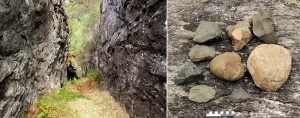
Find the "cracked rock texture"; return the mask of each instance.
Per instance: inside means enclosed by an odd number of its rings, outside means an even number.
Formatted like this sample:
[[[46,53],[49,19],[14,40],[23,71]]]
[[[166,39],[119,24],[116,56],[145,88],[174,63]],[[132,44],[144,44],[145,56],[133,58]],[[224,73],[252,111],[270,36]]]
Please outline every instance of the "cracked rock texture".
[[[1,0],[0,3],[0,118],[8,118],[23,117],[25,112],[29,106],[36,102],[38,96],[53,89],[60,88],[62,84],[66,79],[67,70],[66,63],[68,44],[68,35],[67,18],[61,5],[61,0]]]
[[[165,87],[166,77],[166,28],[165,24],[166,20],[166,0],[102,0],[101,7],[100,33],[100,37],[97,39],[98,65],[100,72],[100,88],[109,90],[114,98],[123,104],[131,117],[165,117],[166,111],[166,91]]]
[[[300,12],[299,1],[287,0],[250,0],[246,1],[234,0],[225,1],[215,0],[169,0],[168,5],[168,28],[169,32],[168,51],[168,117],[190,117],[203,117],[210,111],[221,111],[232,110],[237,112],[237,117],[299,117],[300,103],[299,105],[300,87],[300,76],[299,72],[300,68],[300,38]],[[196,31],[200,21],[208,21],[221,23],[224,30],[227,25],[233,25],[238,21],[243,20],[245,16],[250,16],[265,9],[269,9],[273,10],[275,28],[277,44],[281,45],[291,51],[292,57],[292,69],[288,80],[282,87],[275,92],[266,92],[256,87],[247,69],[245,75],[241,80],[232,82],[225,81],[217,78],[209,71],[209,61],[199,63],[195,63],[203,72],[205,79],[199,83],[203,85],[213,86],[216,90],[216,97],[207,103],[195,103],[188,100],[188,93],[189,89],[198,84],[182,85],[174,85],[174,79],[180,70],[189,59],[188,54],[190,48],[195,44],[192,40],[191,31]],[[230,103],[228,96],[233,90],[241,87],[252,95],[252,99],[241,103]],[[246,69],[246,62],[251,51],[258,45],[265,43],[255,37],[242,49],[236,52],[241,56],[244,68]],[[231,44],[230,39],[206,43],[206,45],[214,47],[218,51],[218,55],[224,52],[233,51]]]

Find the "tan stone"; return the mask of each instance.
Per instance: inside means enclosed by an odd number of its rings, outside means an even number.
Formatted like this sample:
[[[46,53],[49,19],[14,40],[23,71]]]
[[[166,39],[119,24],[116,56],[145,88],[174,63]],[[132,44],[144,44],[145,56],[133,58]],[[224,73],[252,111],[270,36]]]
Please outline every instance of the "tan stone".
[[[235,29],[232,33],[232,43],[234,47],[234,49],[235,51],[240,50],[252,39],[252,35],[250,30],[248,29],[250,28],[245,27],[243,28],[239,28]]]
[[[231,37],[232,37],[232,33],[235,28],[235,25],[230,25],[226,27],[226,31],[228,36]]]
[[[252,77],[256,86],[266,91],[275,91],[281,87],[287,80],[288,79],[291,68],[292,62],[292,58],[290,53],[289,50],[288,50],[281,46],[273,44],[264,44],[257,46],[251,53],[247,62],[247,67]]]
[[[230,81],[233,81],[241,79],[244,75],[244,70],[243,65],[242,65],[240,56],[234,52],[226,52],[216,57],[211,61],[210,65],[210,69],[213,74],[219,78]]]
[[[234,48],[235,51],[241,50],[252,38],[252,34],[249,28],[250,26],[249,21],[246,17],[246,19],[240,22],[235,25],[231,25],[227,26],[226,30],[227,34],[231,39],[232,40],[232,44]]]

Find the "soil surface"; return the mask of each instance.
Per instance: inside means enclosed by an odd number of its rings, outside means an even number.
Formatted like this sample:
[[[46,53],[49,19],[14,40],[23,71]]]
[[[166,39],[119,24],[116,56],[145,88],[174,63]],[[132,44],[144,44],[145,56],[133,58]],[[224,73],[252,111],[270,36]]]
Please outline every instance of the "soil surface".
[[[92,89],[93,84],[95,84],[95,82],[90,80],[89,78],[81,78],[84,82],[85,84],[80,88],[81,87],[76,87],[71,85],[69,89],[73,91],[81,94],[87,97],[85,98],[79,98],[71,101],[67,103],[68,107],[75,111],[76,111],[76,116],[79,118],[99,118],[99,116],[103,117],[104,118],[129,118],[129,116],[125,109],[116,101],[114,99],[110,94],[108,91],[103,91],[96,88],[97,89]]]
[[[234,0],[223,1],[219,0],[168,0],[168,29],[169,31],[168,48],[168,117],[186,117],[190,118],[195,117],[204,117],[210,111],[235,111],[237,117],[298,117],[300,114],[300,76],[299,72],[300,62],[300,37],[300,2],[295,0],[250,0],[246,1]],[[192,35],[198,26],[201,20],[220,23],[224,29],[227,25],[233,25],[237,22],[243,20],[245,16],[250,16],[265,9],[270,9],[273,11],[277,44],[283,46],[291,51],[292,57],[292,69],[288,80],[280,89],[275,92],[266,92],[256,87],[246,67],[246,62],[251,51],[258,45],[265,43],[257,38],[252,39],[243,49],[236,52],[241,56],[243,65],[246,70],[245,76],[239,81],[230,82],[219,79],[213,75],[209,70],[209,65],[210,61],[195,63],[202,71],[206,79],[197,84],[207,85],[214,87],[217,93],[214,99],[206,103],[196,103],[188,100],[188,92],[196,83],[188,85],[174,85],[174,78],[186,62],[190,61],[187,54],[192,46],[196,44],[192,40]],[[235,88],[242,88],[252,95],[252,99],[241,103],[231,103],[227,98]],[[225,52],[230,52],[234,50],[229,39],[219,41],[209,42],[204,45],[213,46],[218,52],[218,55]]]

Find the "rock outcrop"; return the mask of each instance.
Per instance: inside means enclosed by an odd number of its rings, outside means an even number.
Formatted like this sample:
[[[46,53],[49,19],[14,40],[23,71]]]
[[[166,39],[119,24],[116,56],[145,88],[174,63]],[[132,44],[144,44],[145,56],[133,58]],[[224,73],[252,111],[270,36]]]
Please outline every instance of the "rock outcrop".
[[[0,117],[2,118],[23,117],[25,112],[29,106],[36,102],[38,96],[53,89],[60,88],[63,82],[66,81],[67,71],[67,64],[66,64],[68,45],[68,34],[69,30],[67,25],[67,18],[61,5],[61,0],[40,0],[42,1],[34,0],[1,0],[0,3]]]
[[[114,98],[120,102],[123,103],[127,111],[131,117],[165,117],[166,109],[166,90],[164,86],[166,79],[166,24],[165,26],[166,18],[166,0],[102,0],[100,27],[100,36],[97,42],[97,49],[99,62],[100,78],[100,88],[109,90]]]

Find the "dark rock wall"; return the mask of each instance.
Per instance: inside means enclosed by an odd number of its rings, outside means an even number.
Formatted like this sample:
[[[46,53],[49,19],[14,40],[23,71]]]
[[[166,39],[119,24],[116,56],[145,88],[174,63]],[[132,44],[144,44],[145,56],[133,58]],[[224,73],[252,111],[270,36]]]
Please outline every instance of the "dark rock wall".
[[[25,112],[30,105],[36,102],[38,96],[42,93],[48,92],[52,89],[59,88],[66,79],[67,72],[66,69],[66,62],[68,46],[68,33],[67,18],[61,5],[62,4],[60,0],[1,0],[0,3],[0,117],[2,118],[23,117]]]
[[[97,69],[98,61],[97,51],[96,46],[97,48],[96,39],[96,38],[100,36],[99,31],[99,23],[95,23],[97,24],[94,24],[94,27],[92,31],[93,32],[92,34],[94,35],[92,39],[93,41],[88,42],[84,47],[84,61],[82,67],[83,73],[86,77],[88,73],[92,70]]]
[[[166,107],[166,91],[165,87],[166,77],[166,30],[165,26],[166,18],[166,0],[102,0],[101,6],[100,35],[99,39],[97,41],[97,50],[99,58],[100,80],[100,87],[109,90],[114,97],[120,102],[123,103],[131,117],[165,117]]]

